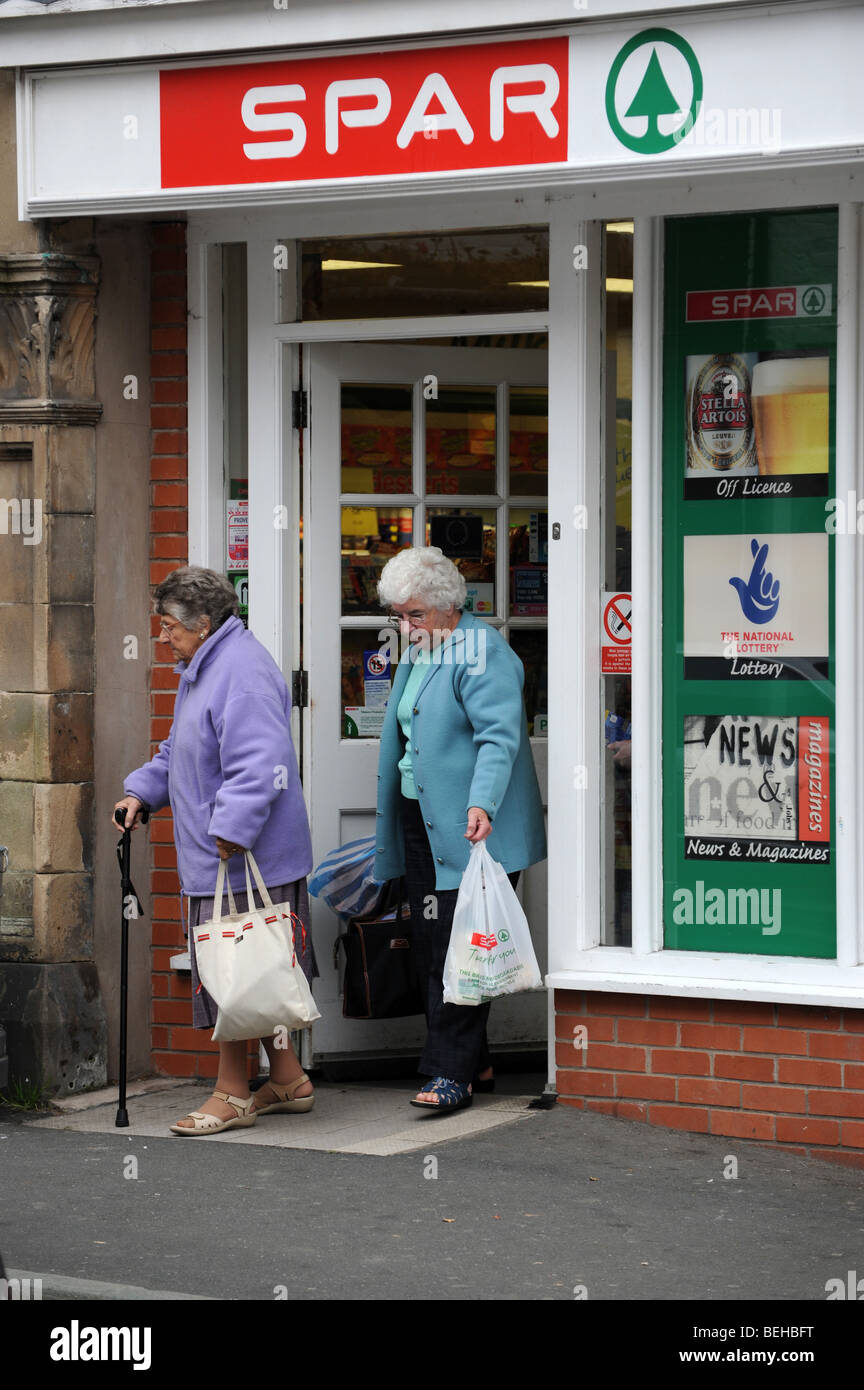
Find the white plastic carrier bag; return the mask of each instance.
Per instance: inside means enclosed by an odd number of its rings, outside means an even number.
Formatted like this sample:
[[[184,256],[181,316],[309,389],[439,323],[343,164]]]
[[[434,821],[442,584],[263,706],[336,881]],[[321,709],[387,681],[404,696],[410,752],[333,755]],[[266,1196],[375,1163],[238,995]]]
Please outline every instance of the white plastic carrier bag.
[[[482,841],[472,845],[469,861],[459,888],[443,976],[443,998],[445,1003],[476,1005],[497,997],[538,987],[542,982],[524,911],[502,865],[494,859]]]
[[[212,920],[193,927],[198,975],[219,1008],[213,1037],[217,1042],[269,1037],[281,1029],[293,1030],[305,1028],[321,1016],[296,955],[291,906],[287,904],[273,904],[252,853],[245,851],[248,912],[238,913],[227,872],[227,861],[219,860]],[[256,909],[249,874],[250,864],[264,908]],[[222,917],[223,890],[227,886],[230,916]]]

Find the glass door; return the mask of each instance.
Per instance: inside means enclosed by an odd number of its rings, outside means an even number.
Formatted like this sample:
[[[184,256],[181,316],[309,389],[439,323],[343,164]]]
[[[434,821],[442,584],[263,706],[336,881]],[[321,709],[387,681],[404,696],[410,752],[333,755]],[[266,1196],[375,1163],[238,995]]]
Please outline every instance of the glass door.
[[[382,667],[381,653],[392,653],[398,637],[385,623],[375,587],[385,562],[400,549],[416,544],[438,544],[466,576],[469,608],[502,631],[526,665],[525,703],[541,788],[545,799],[547,714],[546,673],[547,364],[545,347],[452,347],[433,342],[426,344],[318,344],[304,351],[309,395],[306,503],[304,511],[304,621],[310,701],[306,741],[306,776],[316,861],[337,845],[374,832],[378,742],[392,672]],[[323,1018],[315,1027],[316,1053],[410,1048],[421,1040],[423,1020],[406,1019],[364,1024],[342,1019],[331,947],[339,928],[333,915],[317,904],[313,927],[323,975],[317,993]],[[546,1040],[546,994],[542,991],[499,1002],[492,1014],[490,1041],[512,1044]],[[545,865],[526,873],[522,895],[542,970],[545,966]]]

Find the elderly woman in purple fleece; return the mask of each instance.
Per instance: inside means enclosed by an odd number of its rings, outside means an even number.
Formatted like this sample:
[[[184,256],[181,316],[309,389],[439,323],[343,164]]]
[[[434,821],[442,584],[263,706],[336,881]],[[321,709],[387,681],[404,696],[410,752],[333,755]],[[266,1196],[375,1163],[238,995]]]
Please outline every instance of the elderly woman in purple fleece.
[[[316,971],[308,929],[309,909],[305,878],[312,866],[311,838],[290,730],[291,697],[276,662],[239,619],[237,595],[231,583],[216,572],[191,565],[174,571],[154,591],[154,612],[162,617],[161,636],[178,659],[179,683],[170,733],[154,758],[124,779],[124,797],[115,806],[124,810],[124,825],[135,829],[143,805],[154,811],[171,804],[182,893],[189,895],[189,947],[192,964],[193,1026],[212,1029],[216,1021],[216,1005],[198,979],[192,926],[211,917],[219,859],[233,859],[227,870],[240,912],[248,908],[243,851],[251,848],[273,901],[289,903],[303,925],[302,940],[295,940],[298,958],[309,980]],[[201,1136],[255,1124],[259,1114],[308,1111],[314,1105],[313,1089],[290,1044],[276,1047],[273,1037],[262,1039],[270,1064],[270,1080],[250,1098],[247,1067],[248,1041],[219,1043],[219,1067],[214,1094],[201,1107],[169,1128],[178,1135]]]

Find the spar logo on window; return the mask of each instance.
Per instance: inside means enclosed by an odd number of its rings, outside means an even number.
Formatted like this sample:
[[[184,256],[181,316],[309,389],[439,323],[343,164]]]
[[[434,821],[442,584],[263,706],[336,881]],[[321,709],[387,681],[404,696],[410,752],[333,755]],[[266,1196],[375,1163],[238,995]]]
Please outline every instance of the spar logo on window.
[[[206,187],[374,177],[567,162],[567,38],[552,38],[478,45],[455,45],[417,50],[165,70],[160,75],[161,187]]]

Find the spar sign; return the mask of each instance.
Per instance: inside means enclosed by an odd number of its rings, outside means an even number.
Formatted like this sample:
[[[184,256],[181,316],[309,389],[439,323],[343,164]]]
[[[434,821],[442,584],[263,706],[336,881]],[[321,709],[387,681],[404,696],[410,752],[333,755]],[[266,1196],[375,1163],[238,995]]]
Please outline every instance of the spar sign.
[[[161,183],[165,189],[326,180],[563,163],[567,161],[567,38],[551,38],[477,45],[453,45],[417,50],[174,69],[160,73]]]

